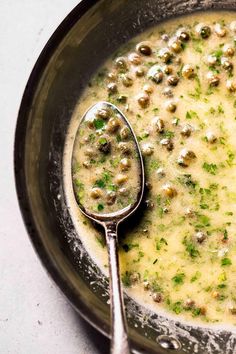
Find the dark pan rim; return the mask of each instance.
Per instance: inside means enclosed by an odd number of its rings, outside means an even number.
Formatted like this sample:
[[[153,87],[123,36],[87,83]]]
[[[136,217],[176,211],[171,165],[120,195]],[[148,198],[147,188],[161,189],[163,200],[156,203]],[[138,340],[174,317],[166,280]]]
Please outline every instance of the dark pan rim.
[[[44,247],[39,237],[30,206],[26,183],[24,167],[25,163],[25,142],[27,121],[32,101],[42,74],[51,57],[67,33],[74,25],[89,9],[101,0],[81,0],[81,2],[70,12],[53,33],[41,52],[32,70],[24,91],[19,110],[16,124],[14,144],[14,166],[15,184],[18,201],[25,226],[28,234],[35,250],[45,268],[58,287],[70,302],[75,310],[89,323],[96,329],[105,336],[110,337],[107,327],[104,330],[104,324],[91,310],[82,300],[75,296],[63,278]]]

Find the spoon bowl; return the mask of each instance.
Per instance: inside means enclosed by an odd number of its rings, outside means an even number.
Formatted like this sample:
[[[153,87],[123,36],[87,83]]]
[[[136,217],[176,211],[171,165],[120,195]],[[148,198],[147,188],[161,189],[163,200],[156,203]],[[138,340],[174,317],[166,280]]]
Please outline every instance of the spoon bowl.
[[[77,132],[73,152],[72,165],[73,187],[75,198],[80,209],[83,214],[104,227],[109,258],[110,286],[111,312],[111,332],[112,336],[111,349],[111,354],[126,354],[130,353],[124,309],[119,270],[118,245],[118,237],[117,230],[119,223],[135,212],[141,202],[143,195],[145,178],[143,160],[137,139],[131,126],[124,114],[113,104],[106,102],[99,102],[87,110],[81,120]],[[85,184],[96,175],[96,169],[99,169],[94,162],[94,158],[89,161],[77,161],[85,156],[85,152],[89,153],[87,147],[92,135],[93,143],[90,145],[99,144],[100,140],[106,146],[102,148],[102,161],[106,161],[107,153],[111,153],[110,149],[110,145],[120,159],[128,153],[128,150],[119,151],[119,147],[123,147],[119,133],[115,139],[114,134],[121,131],[121,127],[126,129],[127,132],[125,140],[129,140],[130,147],[129,154],[136,157],[132,161],[136,168],[132,171],[136,186],[130,185],[128,189],[132,191],[132,198],[123,197],[123,205],[119,206],[117,200],[114,202],[115,206],[103,212],[104,207],[103,204],[99,204],[98,212],[90,202],[91,196],[87,194],[89,187]],[[99,199],[103,192],[101,189],[106,187],[106,183],[102,180],[95,181],[100,188],[96,188],[94,196]],[[91,128],[92,133],[84,138],[83,135],[86,130]],[[104,138],[103,134],[109,132],[110,126],[110,136]],[[95,151],[89,150],[90,155],[95,155]],[[118,157],[112,156],[112,161]],[[114,167],[116,173],[118,165]],[[85,171],[89,167],[89,174]],[[98,121],[98,116],[103,118]],[[84,183],[80,183],[82,178]]]

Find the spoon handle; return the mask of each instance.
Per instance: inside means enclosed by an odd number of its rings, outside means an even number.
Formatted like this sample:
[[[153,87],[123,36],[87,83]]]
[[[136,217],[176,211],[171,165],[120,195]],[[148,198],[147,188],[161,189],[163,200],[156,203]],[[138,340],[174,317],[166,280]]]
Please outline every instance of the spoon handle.
[[[114,221],[110,223],[106,223],[105,227],[106,235],[106,240],[108,251],[109,260],[110,282],[111,321],[111,347],[110,354],[130,354],[127,332],[123,298],[121,289],[121,285],[119,267],[118,249],[117,232],[117,225]]]

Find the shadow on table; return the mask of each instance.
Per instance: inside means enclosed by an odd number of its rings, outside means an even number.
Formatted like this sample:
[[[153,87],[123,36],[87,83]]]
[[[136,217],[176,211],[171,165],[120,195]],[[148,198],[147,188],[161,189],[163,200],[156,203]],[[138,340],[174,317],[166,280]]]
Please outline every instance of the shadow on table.
[[[80,331],[82,327],[85,335],[88,336],[99,354],[109,354],[110,347],[110,343],[109,339],[100,333],[95,329],[88,323],[75,311],[74,311],[76,322],[78,322],[80,329]],[[91,353],[85,353],[88,354],[93,354]]]

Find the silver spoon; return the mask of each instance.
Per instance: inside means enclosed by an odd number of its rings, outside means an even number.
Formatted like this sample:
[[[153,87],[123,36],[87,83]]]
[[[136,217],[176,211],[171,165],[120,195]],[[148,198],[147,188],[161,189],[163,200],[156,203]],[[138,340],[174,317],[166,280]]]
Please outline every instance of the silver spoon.
[[[104,227],[105,231],[107,248],[108,248],[110,281],[110,297],[111,319],[111,354],[129,354],[130,352],[127,331],[127,329],[121,285],[119,269],[118,246],[118,236],[117,231],[119,223],[132,214],[138,207],[142,199],[144,188],[144,167],[141,152],[134,131],[126,118],[116,106],[107,102],[99,102],[90,108],[83,116],[77,131],[76,137],[80,137],[81,127],[85,121],[93,121],[94,118],[99,110],[103,110],[110,111],[113,116],[117,116],[125,125],[129,129],[129,133],[136,150],[139,167],[139,177],[138,175],[139,187],[134,201],[130,204],[121,209],[108,213],[100,213],[94,212],[84,201],[83,204],[78,196],[75,184],[73,182],[74,193],[79,207],[82,213],[91,219]]]

